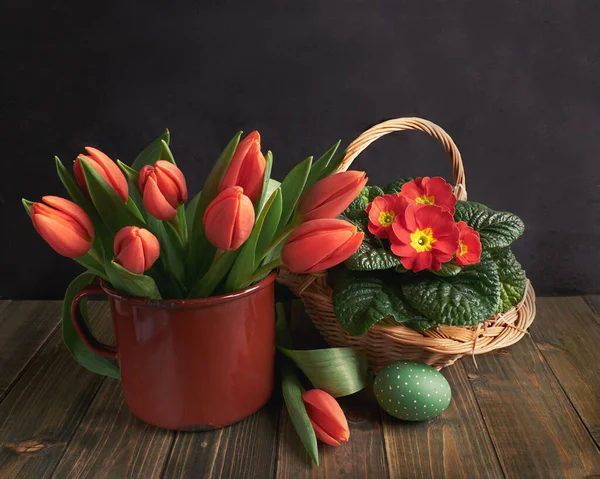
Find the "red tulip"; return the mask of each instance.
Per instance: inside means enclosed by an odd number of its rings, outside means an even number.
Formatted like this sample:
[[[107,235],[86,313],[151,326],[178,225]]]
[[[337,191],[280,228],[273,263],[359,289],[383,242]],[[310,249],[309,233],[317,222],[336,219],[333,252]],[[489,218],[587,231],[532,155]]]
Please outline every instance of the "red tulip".
[[[468,224],[462,221],[457,223],[457,225],[459,232],[459,245],[456,254],[456,264],[462,266],[479,263],[482,251],[479,233],[471,227],[467,225]]]
[[[450,261],[453,257],[458,247],[458,229],[451,214],[436,206],[415,204],[407,207],[405,214],[397,217],[392,227],[392,233],[390,237],[392,252],[401,259],[404,268],[417,272],[427,269],[439,270],[442,263]]]
[[[399,216],[403,215],[409,203],[405,198],[397,194],[386,194],[375,198],[366,208],[369,218],[368,228],[371,233],[381,238],[389,238],[395,218]]]
[[[304,392],[302,398],[306,408],[307,413],[315,431],[316,437],[327,444],[334,446],[339,446],[341,442],[347,442],[349,438],[350,434],[348,423],[346,418],[338,402],[331,395],[324,391],[319,389],[313,389]]]
[[[66,199],[54,196],[44,196],[42,199],[44,203],[37,202],[32,205],[30,212],[32,221],[36,230],[42,237],[57,253],[70,258],[76,258],[82,256],[91,249],[94,236],[94,228],[89,218],[83,209],[76,204]]]
[[[154,217],[161,220],[169,220],[176,216],[178,206],[185,203],[188,197],[185,177],[179,168],[168,161],[158,160],[154,166],[146,165],[141,169],[139,179],[139,187],[143,197],[143,203],[146,210]]]
[[[326,270],[344,261],[357,251],[363,240],[364,233],[358,232],[356,226],[340,219],[317,219],[306,222],[293,231],[284,245],[281,254],[281,258],[286,268],[295,273],[304,274]]]
[[[365,186],[368,180],[365,173],[360,171],[346,171],[331,175],[319,181],[307,189],[300,198],[298,205],[298,211],[304,221],[322,218],[335,218],[346,209],[351,202],[355,199]]]
[[[117,232],[114,241],[115,262],[119,264],[129,271],[136,274],[142,274],[151,267],[160,255],[160,244],[156,237],[148,230],[132,226],[128,226],[123,228]]]
[[[266,160],[261,152],[260,135],[256,130],[245,137],[238,145],[232,159],[228,169],[223,178],[220,187],[220,192],[233,186],[237,186],[242,187],[246,196],[249,197],[252,203],[257,201],[261,195],[266,165]]]
[[[253,229],[255,218],[254,208],[251,200],[245,195],[242,187],[233,186],[220,192],[206,209],[203,220],[206,235],[211,244],[220,250],[236,250],[247,240]]]
[[[455,211],[456,199],[454,195],[450,184],[440,177],[422,177],[406,183],[402,186],[400,194],[413,204],[435,205],[448,212],[453,215]]]
[[[115,191],[125,204],[128,200],[128,184],[125,177],[115,162],[114,162],[105,154],[101,151],[92,147],[84,147],[89,156],[81,154],[75,161],[74,166],[74,172],[78,182],[82,189],[89,195],[88,188],[85,179],[80,159],[81,158],[85,159],[88,163]]]

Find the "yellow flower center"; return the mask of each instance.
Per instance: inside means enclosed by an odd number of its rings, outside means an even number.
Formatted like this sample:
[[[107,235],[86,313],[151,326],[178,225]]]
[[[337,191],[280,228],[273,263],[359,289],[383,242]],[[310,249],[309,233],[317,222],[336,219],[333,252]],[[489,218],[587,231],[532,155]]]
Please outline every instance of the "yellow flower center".
[[[433,236],[433,232],[431,228],[426,228],[422,230],[417,229],[412,233],[410,234],[411,242],[411,246],[418,252],[426,252],[431,251],[433,243],[437,241]]]
[[[431,196],[427,196],[425,195],[415,199],[415,202],[419,204],[430,205],[435,205],[435,197]]]
[[[459,256],[463,256],[467,254],[468,250],[468,246],[461,241],[459,239],[459,243],[460,251]]]
[[[388,227],[394,222],[396,215],[394,211],[388,211],[386,212],[381,212],[379,216],[379,223],[384,227]]]

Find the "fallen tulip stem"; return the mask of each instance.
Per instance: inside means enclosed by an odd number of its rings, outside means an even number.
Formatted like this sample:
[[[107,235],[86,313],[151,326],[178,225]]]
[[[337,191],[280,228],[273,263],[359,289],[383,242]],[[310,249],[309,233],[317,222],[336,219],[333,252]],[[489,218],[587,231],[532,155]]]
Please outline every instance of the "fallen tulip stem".
[[[271,271],[284,265],[279,257],[274,260],[266,264],[261,267],[253,274],[248,283],[248,285],[252,284],[257,280],[269,273]]]

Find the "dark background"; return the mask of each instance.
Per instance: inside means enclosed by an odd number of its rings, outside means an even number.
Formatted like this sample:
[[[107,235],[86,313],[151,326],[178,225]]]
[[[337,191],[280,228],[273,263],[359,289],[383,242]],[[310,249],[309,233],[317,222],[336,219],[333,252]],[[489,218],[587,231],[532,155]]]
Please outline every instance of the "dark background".
[[[172,133],[172,148],[192,192],[197,191],[217,155],[237,129],[260,130],[264,148],[275,151],[274,176],[279,179],[294,164],[310,154],[318,155],[341,137],[345,146],[364,129],[392,117],[420,116],[438,123],[453,136],[464,157],[469,198],[522,216],[528,229],[514,249],[540,294],[600,292],[600,36],[598,24],[600,5],[591,1],[556,1],[474,0],[403,2],[399,0],[270,2],[181,1],[173,2],[58,2],[5,0],[0,8],[0,39],[2,64],[0,103],[1,172],[0,177],[0,298],[60,298],[79,266],[55,253],[37,236],[20,204],[20,197],[36,200],[45,194],[64,194],[54,170],[53,154],[70,163],[85,145],[97,146],[115,159],[131,162],[141,148],[168,127]],[[422,133],[402,132],[382,139],[361,156],[355,167],[368,170],[372,185],[407,175],[450,175],[449,163],[438,145]]]

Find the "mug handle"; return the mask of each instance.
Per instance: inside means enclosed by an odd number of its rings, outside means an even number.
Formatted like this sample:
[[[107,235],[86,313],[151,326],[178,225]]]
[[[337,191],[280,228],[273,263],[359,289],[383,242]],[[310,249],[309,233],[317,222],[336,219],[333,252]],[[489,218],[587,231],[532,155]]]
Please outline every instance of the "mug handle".
[[[74,298],[71,307],[71,318],[74,326],[78,334],[88,349],[100,356],[114,360],[117,360],[117,352],[116,347],[104,344],[97,340],[83,320],[79,312],[79,304],[86,296],[102,295],[106,294],[99,285],[89,285],[77,293]]]

